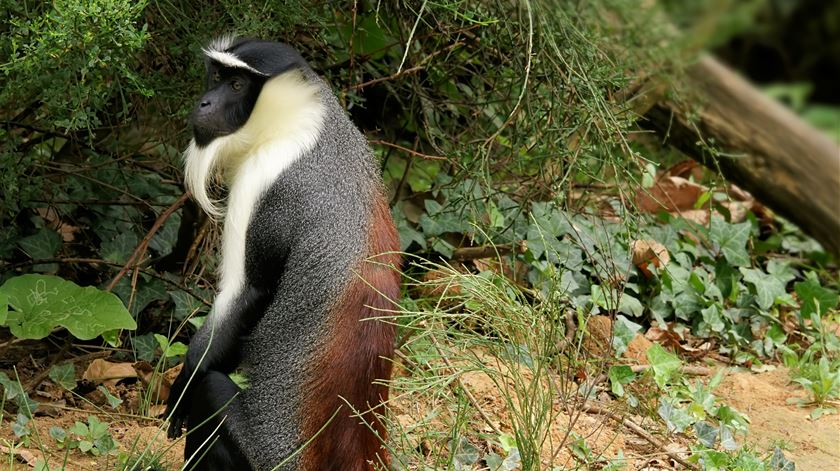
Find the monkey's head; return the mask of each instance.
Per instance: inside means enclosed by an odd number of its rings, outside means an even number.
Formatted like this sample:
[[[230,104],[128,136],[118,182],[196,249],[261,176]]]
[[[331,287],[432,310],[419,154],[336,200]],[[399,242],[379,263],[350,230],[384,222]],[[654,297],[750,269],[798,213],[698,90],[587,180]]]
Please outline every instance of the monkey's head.
[[[216,137],[228,135],[235,132],[245,124],[252,112],[265,82],[269,79],[293,70],[307,66],[301,55],[290,46],[281,43],[224,37],[213,42],[203,51],[206,57],[206,91],[199,101],[191,116],[190,120],[197,144],[206,145]]]
[[[206,66],[206,92],[199,100],[190,118],[194,138],[186,152],[185,182],[196,200],[211,216],[221,216],[221,211],[208,196],[207,188],[220,170],[229,182],[244,163],[269,146],[285,148],[275,154],[292,161],[313,145],[321,131],[324,113],[323,96],[329,95],[329,89],[311,70],[300,54],[287,44],[249,39],[224,37],[212,42],[204,51]]]

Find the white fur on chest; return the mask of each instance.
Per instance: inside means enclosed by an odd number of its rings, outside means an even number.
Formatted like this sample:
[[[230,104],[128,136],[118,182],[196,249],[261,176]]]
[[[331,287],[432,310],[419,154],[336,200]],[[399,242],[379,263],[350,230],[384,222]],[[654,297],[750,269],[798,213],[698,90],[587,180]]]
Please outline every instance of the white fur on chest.
[[[186,153],[186,182],[198,203],[212,216],[222,214],[218,207],[207,195],[206,187],[211,183],[213,175],[220,169],[227,178],[230,190],[225,210],[219,278],[219,292],[215,302],[212,317],[215,323],[225,319],[230,311],[231,303],[235,302],[246,282],[246,236],[254,211],[267,190],[287,168],[316,144],[323,126],[324,110],[315,86],[308,84],[298,75],[276,77],[265,84],[253,112],[244,126],[234,134],[216,139],[202,149],[192,142]]]

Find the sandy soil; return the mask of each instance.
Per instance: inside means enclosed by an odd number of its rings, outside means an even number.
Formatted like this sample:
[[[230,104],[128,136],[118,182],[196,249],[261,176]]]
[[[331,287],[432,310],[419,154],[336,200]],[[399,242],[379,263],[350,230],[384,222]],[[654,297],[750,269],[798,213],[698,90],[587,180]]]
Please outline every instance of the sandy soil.
[[[779,367],[772,371],[761,373],[754,373],[747,371],[736,371],[729,374],[716,392],[724,401],[749,416],[751,422],[748,442],[763,448],[782,442],[788,445],[786,453],[795,461],[797,470],[840,470],[840,414],[825,415],[815,421],[808,420],[812,407],[799,407],[787,403],[788,398],[806,398],[806,392],[796,384],[791,384],[789,371],[785,368]]]
[[[67,470],[116,470],[117,455],[94,457],[75,450],[65,455],[48,433],[50,427],[57,426],[67,429],[76,421],[86,422],[88,415],[96,415],[100,420],[110,423],[109,431],[122,451],[141,450],[148,444],[150,449],[163,453],[163,463],[171,469],[178,469],[183,451],[182,441],[171,443],[160,429],[161,421],[139,417],[140,382],[110,385],[108,390],[125,401],[115,412],[108,408],[103,397],[95,392],[83,398],[72,395],[46,379],[30,396],[35,399],[58,407],[43,407],[30,425],[33,430],[24,444],[12,434],[13,415],[4,414],[0,426],[0,456],[4,469],[30,470],[38,458],[48,457],[52,466],[65,465]],[[785,444],[787,456],[795,461],[798,470],[840,470],[840,415],[827,415],[815,421],[808,420],[811,408],[802,408],[787,403],[789,398],[805,397],[805,393],[798,385],[789,383],[789,372],[782,367],[768,372],[731,371],[714,394],[746,415],[752,420],[747,441],[763,450],[781,442]],[[558,394],[551,404],[551,421],[544,427],[539,455],[542,469],[554,467],[573,468],[576,463],[568,445],[571,431],[583,437],[595,456],[607,460],[622,452],[628,469],[674,469],[675,464],[659,449],[610,418],[564,405]],[[527,408],[531,399],[526,396],[505,400],[516,389],[510,378],[517,377],[529,381],[534,375],[524,367],[512,374],[490,356],[475,353],[479,361],[501,373],[493,380],[485,373],[476,370],[462,374],[452,388],[469,390],[477,407],[470,411],[466,428],[466,439],[483,453],[496,452],[503,456],[498,446],[498,433],[511,434],[513,417]],[[418,394],[400,395],[395,392],[389,416],[398,429],[407,430],[410,441],[431,455],[447,446],[453,422],[452,403],[443,401],[440,396]],[[629,410],[613,399],[602,389],[596,390],[594,400],[603,407],[633,421],[668,446],[669,451],[685,452],[692,441],[691,437],[666,435],[662,425],[640,410]],[[639,336],[626,355],[629,362],[644,362],[644,351],[652,344]],[[22,358],[17,370],[25,384],[40,370]],[[11,443],[19,443],[15,450],[10,450]],[[436,442],[422,437],[440,437]],[[564,387],[576,387],[574,383],[568,382]],[[83,371],[83,365],[78,365],[77,371]],[[415,463],[419,470],[423,463]]]

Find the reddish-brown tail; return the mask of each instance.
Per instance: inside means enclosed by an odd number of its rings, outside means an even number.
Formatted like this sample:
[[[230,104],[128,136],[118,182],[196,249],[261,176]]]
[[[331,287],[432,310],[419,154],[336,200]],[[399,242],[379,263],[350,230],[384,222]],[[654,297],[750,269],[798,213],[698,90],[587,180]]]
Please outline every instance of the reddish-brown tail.
[[[376,415],[385,413],[381,405],[388,400],[388,388],[380,382],[390,378],[395,332],[393,324],[371,319],[384,315],[395,307],[391,302],[399,299],[399,255],[395,253],[399,248],[399,241],[385,200],[380,196],[376,201],[368,237],[368,253],[371,258],[362,262],[336,306],[329,315],[328,324],[332,327],[325,347],[313,365],[302,410],[304,440],[314,436],[333,415],[338,410],[331,422],[304,451],[301,462],[303,471],[327,470],[358,471],[380,469],[379,463],[387,464],[390,458],[382,446],[387,431]],[[353,409],[362,416],[355,416]]]

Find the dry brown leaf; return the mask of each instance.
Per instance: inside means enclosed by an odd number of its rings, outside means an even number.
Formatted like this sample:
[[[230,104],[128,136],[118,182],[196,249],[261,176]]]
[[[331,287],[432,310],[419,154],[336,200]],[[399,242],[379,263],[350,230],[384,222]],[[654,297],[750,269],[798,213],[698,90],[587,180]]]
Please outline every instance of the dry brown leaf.
[[[103,384],[107,386],[113,387],[121,380],[128,378],[136,378],[137,375],[131,363],[123,362],[120,363],[110,362],[103,359],[94,359],[84,373],[82,379],[91,381],[95,384]]]
[[[78,227],[68,224],[62,221],[57,211],[51,207],[40,207],[34,209],[45,221],[48,227],[58,232],[61,236],[64,242],[70,242],[74,240],[76,231],[77,233],[80,229]]]
[[[677,163],[662,172],[662,175],[682,177],[683,178],[692,178],[697,181],[702,179],[705,168],[696,161],[691,159],[687,159]]]
[[[0,444],[0,455],[8,456],[12,455],[22,462],[26,463],[29,467],[35,467],[37,460],[35,454],[27,450],[18,448],[10,448]]]
[[[180,364],[162,373],[156,370],[152,365],[145,361],[135,362],[133,366],[141,383],[148,392],[154,403],[165,404],[169,397],[170,389],[172,385],[182,369],[183,364]]]
[[[634,265],[642,271],[644,275],[648,278],[652,277],[652,273],[648,268],[651,264],[659,269],[670,262],[670,256],[665,246],[657,241],[653,240],[636,240],[631,243],[632,259]]]
[[[656,342],[669,347],[681,348],[682,339],[679,334],[671,330],[667,330],[654,326],[649,328],[644,337],[652,342]]]
[[[684,178],[675,176],[663,176],[655,182],[652,188],[640,191],[636,198],[636,205],[641,212],[656,213],[662,210],[671,211],[681,211],[693,209],[700,196],[708,190],[706,187],[692,182]]]

